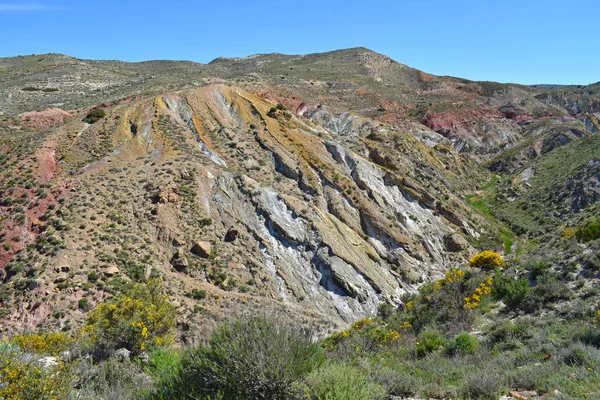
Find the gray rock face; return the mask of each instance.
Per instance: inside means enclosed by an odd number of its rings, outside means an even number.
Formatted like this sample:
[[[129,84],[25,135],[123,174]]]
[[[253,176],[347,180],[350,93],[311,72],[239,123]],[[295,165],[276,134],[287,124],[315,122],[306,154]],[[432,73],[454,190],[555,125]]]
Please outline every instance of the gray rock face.
[[[564,191],[558,191],[560,200],[565,204],[569,212],[576,212],[600,201],[600,160],[592,160],[583,168],[571,178],[567,180]]]
[[[282,136],[271,132],[274,117],[267,117],[267,125],[253,119],[250,137],[256,139],[272,160],[271,171],[278,178],[270,183],[246,170],[249,175],[233,173],[214,165],[208,165],[197,172],[197,203],[202,205],[202,213],[211,216],[219,243],[219,254],[225,256],[228,246],[235,246],[235,265],[247,265],[258,288],[269,291],[272,298],[289,308],[309,310],[339,321],[350,321],[375,314],[379,304],[385,301],[398,306],[402,294],[413,291],[425,280],[440,276],[447,267],[460,258],[448,252],[444,237],[458,229],[468,229],[468,224],[456,217],[461,224],[458,228],[439,211],[440,201],[415,179],[396,175],[389,165],[379,165],[368,158],[369,152],[359,154],[344,144],[346,140],[367,136],[376,130],[383,140],[394,136],[393,132],[385,132],[371,121],[348,114],[335,116],[325,109],[306,112],[316,123],[310,125],[295,116],[290,117],[302,144],[310,147],[311,164],[299,157],[291,158],[292,151],[282,145]],[[234,131],[241,124],[244,102],[224,107],[230,121],[222,116],[219,123]],[[206,258],[211,253],[210,242],[198,242],[190,249],[194,254]],[[378,153],[383,164],[391,163],[406,164],[387,151]],[[327,169],[337,171],[328,177],[318,165],[327,163]],[[337,140],[314,140],[315,133]],[[459,242],[464,250],[469,243]]]

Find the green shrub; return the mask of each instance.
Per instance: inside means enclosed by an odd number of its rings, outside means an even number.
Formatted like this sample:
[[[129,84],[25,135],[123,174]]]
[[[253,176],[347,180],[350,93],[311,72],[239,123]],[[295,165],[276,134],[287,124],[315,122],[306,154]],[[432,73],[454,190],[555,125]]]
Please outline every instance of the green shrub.
[[[466,354],[472,354],[479,343],[476,337],[471,336],[466,332],[462,332],[454,337],[446,346],[445,350],[449,355]]]
[[[279,320],[261,317],[239,319],[219,326],[213,333],[207,345],[190,351],[183,357],[180,376],[172,392],[161,394],[165,398],[177,398],[184,395],[206,397],[222,396],[227,399],[279,399],[290,398],[297,390],[297,383],[305,376],[323,363],[324,357],[319,345],[313,341],[310,333],[299,328],[286,325]]]
[[[418,336],[416,344],[416,352],[417,356],[422,357],[439,349],[445,345],[446,343],[445,339],[436,333],[429,331],[424,331]]]
[[[522,341],[531,338],[531,322],[525,321],[518,321],[514,323],[509,320],[502,320],[491,326],[487,334],[487,344],[491,347],[495,347],[497,346],[503,349],[513,349],[522,345]]]
[[[529,281],[525,276],[517,280],[511,277],[504,275],[498,271],[494,275],[491,293],[494,299],[503,301],[508,310],[514,310],[518,308],[528,296],[529,292]]]
[[[546,274],[549,270],[549,265],[546,261],[542,260],[533,260],[528,262],[525,267],[530,271],[530,275],[532,280],[536,281],[540,277]]]
[[[575,233],[577,239],[582,242],[586,242],[600,238],[600,223],[596,223],[592,222],[583,227],[578,228]]]
[[[81,310],[85,311],[89,309],[90,307],[89,301],[87,298],[83,297],[78,302],[78,308]]]
[[[98,108],[93,108],[95,109],[90,110],[86,116],[84,117],[83,121],[90,124],[94,124],[95,123],[106,116],[106,112],[102,109]]]
[[[193,289],[193,290],[187,293],[186,292],[186,296],[190,297],[194,299],[198,300],[206,298],[207,294],[205,290],[197,289]]]
[[[329,363],[309,374],[306,379],[307,391],[310,399],[319,400],[371,400],[384,399],[386,395],[384,388],[377,383],[371,381],[369,377],[356,368],[345,364]]]
[[[151,375],[156,387],[156,398],[168,398],[166,394],[174,392],[175,387],[178,383],[178,377],[181,372],[181,352],[163,348],[159,348],[149,353],[149,362],[146,369]]]
[[[386,392],[391,395],[398,396],[402,398],[411,397],[416,394],[418,390],[422,385],[422,381],[403,371],[398,371],[391,368],[376,368],[372,373],[375,381],[385,388]]]
[[[532,289],[530,291],[529,295],[523,303],[521,307],[525,312],[533,312],[540,309],[547,304],[555,302],[559,300],[569,299],[572,293],[569,287],[563,282],[549,281],[547,282],[540,283]]]
[[[597,348],[600,348],[600,328],[596,327],[590,327],[585,330],[581,336],[580,341],[585,344],[591,345]]]
[[[125,348],[135,353],[145,350],[148,346],[169,344],[173,339],[173,332],[175,325],[175,309],[169,304],[167,296],[163,295],[161,284],[156,278],[144,284],[138,283],[129,284],[121,294],[112,299],[98,305],[88,316],[84,331],[89,334],[93,342],[111,349]]]

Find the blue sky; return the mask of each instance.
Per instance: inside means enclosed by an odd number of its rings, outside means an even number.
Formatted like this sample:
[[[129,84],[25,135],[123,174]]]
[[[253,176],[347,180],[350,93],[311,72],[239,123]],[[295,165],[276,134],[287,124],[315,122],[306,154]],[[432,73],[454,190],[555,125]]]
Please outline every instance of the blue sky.
[[[114,0],[94,1],[54,0],[0,0],[0,57],[57,52],[81,58],[135,61],[154,59],[183,59],[205,63],[219,56],[235,57],[258,53],[302,54],[362,46],[390,56],[397,61],[433,74],[458,76],[470,79],[523,83],[587,84],[600,81],[600,54],[597,50],[600,36],[596,23],[600,8],[600,0],[567,1],[563,0],[407,0],[385,1],[242,0],[200,1],[183,0],[161,1]]]

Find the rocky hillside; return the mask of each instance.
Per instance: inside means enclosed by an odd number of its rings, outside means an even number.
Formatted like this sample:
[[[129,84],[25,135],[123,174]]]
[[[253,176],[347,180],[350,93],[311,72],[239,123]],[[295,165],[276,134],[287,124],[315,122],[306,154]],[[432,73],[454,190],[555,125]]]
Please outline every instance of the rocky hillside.
[[[0,137],[0,258],[1,272],[0,301],[3,334],[30,329],[77,329],[89,309],[120,290],[126,282],[160,275],[178,312],[180,332],[184,340],[195,340],[198,331],[229,314],[279,308],[302,320],[322,322],[326,328],[375,314],[380,304],[401,305],[403,294],[414,293],[422,283],[441,277],[447,269],[464,264],[478,249],[494,249],[510,256],[551,227],[556,230],[585,221],[599,200],[597,135],[599,114],[596,84],[585,88],[525,87],[434,76],[406,67],[382,55],[360,48],[306,56],[258,55],[240,59],[217,59],[206,65],[184,62],[157,61],[141,63],[79,60],[56,54],[0,59]]]

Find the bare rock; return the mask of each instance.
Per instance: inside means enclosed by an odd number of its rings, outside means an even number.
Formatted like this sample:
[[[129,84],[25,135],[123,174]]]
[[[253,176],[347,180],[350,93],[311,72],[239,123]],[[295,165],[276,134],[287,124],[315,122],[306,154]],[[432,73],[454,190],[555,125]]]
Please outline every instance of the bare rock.
[[[115,355],[120,361],[124,361],[129,360],[131,353],[128,349],[124,348],[120,348],[122,349],[118,349],[115,353]]]
[[[58,365],[57,357],[53,357],[49,356],[48,357],[44,357],[38,360],[38,362],[43,369],[49,369],[54,367]]]
[[[54,283],[61,283],[67,281],[68,278],[68,274],[65,272],[60,272],[57,276],[54,281]]]
[[[105,267],[102,271],[106,277],[112,277],[114,276],[120,272],[119,268],[115,266],[111,266],[106,268]]]
[[[192,253],[203,258],[209,258],[211,254],[212,250],[212,246],[209,242],[203,241],[197,241],[193,246],[191,249]]]
[[[187,269],[187,268],[189,264],[187,259],[184,253],[181,249],[177,249],[170,261],[171,265],[177,270],[180,271]]]
[[[179,201],[179,196],[174,188],[168,188],[159,191],[156,196],[156,201],[161,204],[171,203],[175,203]]]
[[[457,233],[452,234],[444,236],[444,243],[448,251],[454,252],[458,252],[462,251],[466,249],[470,246],[469,242],[462,236]]]
[[[66,273],[70,272],[71,268],[68,266],[58,266],[54,268],[55,272],[66,272]]]

